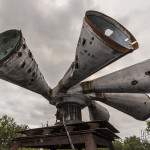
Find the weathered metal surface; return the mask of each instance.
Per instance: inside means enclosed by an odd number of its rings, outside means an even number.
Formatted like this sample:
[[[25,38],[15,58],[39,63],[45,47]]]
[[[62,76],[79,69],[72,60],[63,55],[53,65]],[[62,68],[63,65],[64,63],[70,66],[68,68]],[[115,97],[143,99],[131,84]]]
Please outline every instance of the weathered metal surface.
[[[89,93],[93,92],[98,93],[150,93],[150,70],[149,68],[150,64],[150,60],[147,60],[142,62],[126,68],[112,73],[99,78],[95,79],[94,80],[81,83],[81,87],[75,87],[73,88],[74,92],[77,91],[82,91],[85,93]]]
[[[57,111],[56,118],[58,121],[59,119],[61,123],[64,117],[64,121],[67,123],[72,123],[81,122],[82,120],[81,110],[81,106],[79,104],[75,103],[74,103],[68,102],[70,103],[64,103],[57,106]]]
[[[68,125],[67,125],[70,135],[74,145],[75,145],[75,148],[81,148],[88,147],[87,145],[91,143],[91,142],[95,142],[96,146],[99,147],[109,147],[109,146],[112,142],[115,139],[119,137],[117,136],[116,136],[114,132],[118,131],[112,126],[108,123],[103,121],[102,122],[98,121],[96,122],[79,123]],[[52,148],[52,146],[55,148],[70,148],[70,147],[66,133],[63,126],[52,126],[52,127],[32,129],[25,131],[22,132],[23,136],[18,138],[14,139],[14,145],[18,145],[19,147],[23,147],[42,148]],[[47,130],[50,132],[45,132],[45,130]],[[42,130],[43,132],[40,131]]]
[[[109,122],[105,121],[91,121],[89,122],[80,122],[71,124],[67,124],[67,126],[69,130],[69,132],[76,131],[85,130],[89,130],[89,129],[91,130],[99,128],[106,128],[113,132],[114,133],[119,133],[119,131],[112,126]],[[31,129],[19,132],[21,133],[21,134],[29,136],[44,135],[50,135],[57,132],[59,133],[63,133],[65,132],[63,124],[59,124],[59,125],[56,124],[55,126],[40,128]]]
[[[149,96],[145,94],[127,93],[107,93],[103,94],[96,94],[94,98],[93,96],[92,99],[94,99],[98,101],[100,101],[112,107],[116,108],[116,109],[125,113],[135,118],[136,119],[144,121],[150,117],[150,100]]]
[[[77,47],[76,52],[75,60],[74,61],[62,79],[53,91],[53,95],[57,95],[59,91],[60,92],[64,92],[69,88],[83,80],[104,67],[120,58],[128,53],[129,53],[138,48],[138,46],[137,42],[130,32],[126,30],[123,26],[113,19],[103,14],[93,11],[87,11],[84,20]]]
[[[89,114],[91,122],[92,121],[99,120],[104,121],[108,121],[110,117],[110,115],[107,109],[101,105],[94,101],[93,100],[89,106],[88,105],[89,110]]]
[[[62,117],[68,123],[82,122],[81,109],[88,105],[89,109],[91,120],[102,120],[109,121],[109,111],[94,101],[98,100],[132,116],[137,119],[144,120],[150,117],[150,106],[149,97],[143,94],[136,95],[124,94],[110,94],[113,93],[141,93],[150,92],[150,69],[149,71],[150,60],[140,63],[97,79],[80,83],[83,80],[99,70],[138,48],[138,43],[131,33],[115,20],[101,13],[94,11],[87,11],[85,15],[76,51],[75,59],[66,73],[59,83],[53,90],[49,87],[39,69],[22,35],[21,31],[17,30],[10,30],[0,34],[0,78],[35,92],[44,96],[49,102],[57,107],[57,112],[56,117],[62,124]],[[87,93],[92,93],[96,94],[94,97],[87,95]],[[48,134],[53,132],[47,130],[43,131]]]
[[[25,40],[22,35],[21,31],[17,30],[10,30],[0,34],[0,78],[12,83],[13,83],[42,95],[45,97],[51,102],[51,100],[49,96],[51,91],[43,76],[39,70],[37,63],[35,61],[31,52],[27,46]]]

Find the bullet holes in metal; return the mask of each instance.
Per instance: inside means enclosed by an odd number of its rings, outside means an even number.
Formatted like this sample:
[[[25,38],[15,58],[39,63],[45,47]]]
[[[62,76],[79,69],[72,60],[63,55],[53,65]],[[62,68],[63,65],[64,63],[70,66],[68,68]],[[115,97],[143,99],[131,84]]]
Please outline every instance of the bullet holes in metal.
[[[34,80],[34,78],[33,78],[29,81],[33,82]]]
[[[78,42],[78,46],[79,46],[81,42],[81,38],[79,38]]]
[[[106,29],[105,31],[105,35],[109,37],[110,36],[113,34],[113,30],[109,29]]]
[[[150,76],[150,71],[146,71],[148,72],[145,72],[145,76],[146,75]]]
[[[79,67],[79,63],[77,61],[75,64],[75,69],[78,69]]]
[[[83,38],[82,42],[82,46],[85,46],[86,42],[86,39]]]
[[[85,53],[87,53],[87,50],[84,50]]]
[[[91,46],[94,39],[94,37],[91,38],[92,42],[91,40],[89,43]]]
[[[21,65],[20,67],[23,68],[25,67],[25,60]]]
[[[32,75],[32,77],[35,77],[35,72],[33,72]]]
[[[92,54],[91,57],[94,58],[96,57]]]
[[[23,49],[26,49],[26,44],[23,44]]]
[[[22,56],[22,52],[19,52],[17,53],[19,58],[20,57]]]
[[[30,58],[32,58],[32,54],[29,50],[28,54]]]
[[[31,69],[30,67],[27,71],[27,73],[31,73]]]
[[[79,67],[78,59],[78,55],[76,55],[75,62],[75,69],[78,69]]]
[[[133,85],[135,85],[139,82],[137,80],[133,80],[131,83]]]

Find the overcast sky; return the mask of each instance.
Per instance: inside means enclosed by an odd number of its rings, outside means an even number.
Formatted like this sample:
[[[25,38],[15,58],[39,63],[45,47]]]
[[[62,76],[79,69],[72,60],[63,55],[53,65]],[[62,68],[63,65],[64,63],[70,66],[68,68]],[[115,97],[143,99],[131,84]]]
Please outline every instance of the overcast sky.
[[[86,10],[95,10],[106,14],[114,18],[131,31],[139,43],[140,48],[133,53],[128,55],[116,62],[95,74],[90,78],[94,78],[111,72],[150,58],[150,54],[149,50],[150,44],[150,1],[136,0],[64,0],[0,0],[0,32],[10,29],[21,29],[28,45],[32,52],[38,64],[40,69],[50,86],[54,87],[69,67],[74,58],[77,43],[83,20]],[[54,124],[55,120],[55,116],[54,115],[56,111],[55,107],[51,106],[42,96],[7,82],[0,80],[0,116],[6,114],[15,118],[18,123],[30,125],[32,127],[37,127],[41,126],[41,123],[45,123],[48,119],[50,124]],[[140,130],[145,127],[145,122],[138,121],[112,108],[108,107],[111,117],[110,122],[121,131],[120,136],[122,137],[129,136],[134,134],[138,136],[140,135]],[[88,120],[87,111],[86,109],[84,112],[84,120]]]

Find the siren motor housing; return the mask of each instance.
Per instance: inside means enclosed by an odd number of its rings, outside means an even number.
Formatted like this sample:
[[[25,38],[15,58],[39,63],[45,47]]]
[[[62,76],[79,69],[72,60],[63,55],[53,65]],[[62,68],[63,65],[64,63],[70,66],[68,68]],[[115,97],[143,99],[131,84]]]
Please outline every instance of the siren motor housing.
[[[13,83],[42,95],[50,100],[49,95],[49,93],[51,90],[45,80],[39,69],[37,64],[29,48],[28,48],[24,38],[23,37],[21,31],[17,30],[13,29],[15,30],[9,30],[0,34],[0,78],[9,82]]]
[[[109,112],[106,108],[94,101],[93,100],[89,106],[88,105],[90,120],[93,121],[98,120],[105,121],[109,121],[110,116]]]
[[[99,70],[127,54],[133,51],[138,48],[138,44],[136,40],[132,34],[120,24],[118,22],[111,18],[101,13],[94,11],[87,11],[84,19],[83,24],[80,35],[76,51],[75,59],[74,61],[62,79],[54,90],[54,94],[60,91],[63,92]]]

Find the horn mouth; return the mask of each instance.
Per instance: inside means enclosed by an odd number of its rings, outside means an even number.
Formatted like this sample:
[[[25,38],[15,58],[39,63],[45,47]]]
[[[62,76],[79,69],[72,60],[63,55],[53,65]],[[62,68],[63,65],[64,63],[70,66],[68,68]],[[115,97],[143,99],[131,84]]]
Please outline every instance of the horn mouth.
[[[7,59],[10,55],[16,51],[17,51],[17,50],[21,44],[20,45],[21,41],[22,34],[20,30],[12,29],[14,30],[10,30],[0,33],[0,62],[1,62]]]
[[[128,30],[115,20],[108,16],[104,14],[100,13],[96,11],[87,11],[84,19],[85,21],[92,29],[97,35],[100,38],[110,47],[122,53],[127,53],[131,52],[136,49],[138,48],[138,43],[135,38]]]

